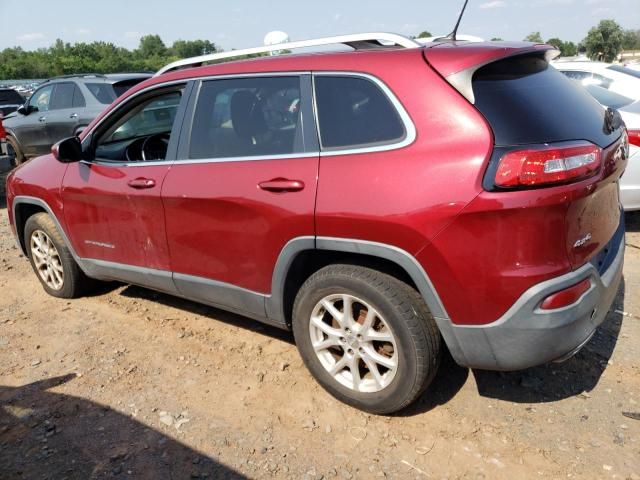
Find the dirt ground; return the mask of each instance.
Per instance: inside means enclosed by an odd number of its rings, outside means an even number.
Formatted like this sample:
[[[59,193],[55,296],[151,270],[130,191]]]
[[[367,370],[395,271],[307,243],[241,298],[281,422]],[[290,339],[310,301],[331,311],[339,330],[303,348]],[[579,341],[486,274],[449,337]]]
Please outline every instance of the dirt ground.
[[[129,478],[162,479],[203,478],[289,478],[296,479],[441,478],[458,479],[591,478],[640,479],[640,214],[627,215],[628,232],[624,285],[604,324],[586,347],[572,360],[514,373],[471,371],[458,367],[447,357],[433,385],[411,409],[391,418],[368,415],[341,404],[324,392],[305,370],[289,334],[228,313],[131,286],[107,285],[94,296],[73,301],[58,300],[45,295],[25,258],[16,249],[4,208],[0,209],[0,469],[0,479]]]

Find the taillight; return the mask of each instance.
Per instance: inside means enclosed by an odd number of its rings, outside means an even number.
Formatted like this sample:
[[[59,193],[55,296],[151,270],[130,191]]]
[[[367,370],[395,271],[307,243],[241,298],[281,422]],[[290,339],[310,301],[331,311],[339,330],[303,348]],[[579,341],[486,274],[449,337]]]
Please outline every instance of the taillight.
[[[508,152],[500,160],[495,177],[495,185],[503,188],[528,187],[567,183],[584,179],[594,175],[600,167],[602,159],[602,150],[597,146],[587,142],[581,142],[563,146],[543,145],[538,148],[532,148]]]
[[[541,309],[548,310],[562,308],[573,304],[579,300],[585,292],[587,292],[591,288],[591,283],[590,279],[585,279],[579,283],[559,292],[557,292],[547,297],[541,304]]]
[[[634,145],[640,147],[640,129],[630,129],[627,131],[628,135],[628,139],[629,143]]]

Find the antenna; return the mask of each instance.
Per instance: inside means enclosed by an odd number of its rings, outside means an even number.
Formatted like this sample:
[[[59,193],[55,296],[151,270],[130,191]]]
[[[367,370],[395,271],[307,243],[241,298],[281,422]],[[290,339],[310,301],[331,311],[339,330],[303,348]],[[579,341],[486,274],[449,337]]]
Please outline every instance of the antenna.
[[[456,41],[456,37],[458,28],[467,6],[468,0],[465,0],[465,2],[460,13],[454,28],[452,32],[444,38],[451,40],[452,41]]]

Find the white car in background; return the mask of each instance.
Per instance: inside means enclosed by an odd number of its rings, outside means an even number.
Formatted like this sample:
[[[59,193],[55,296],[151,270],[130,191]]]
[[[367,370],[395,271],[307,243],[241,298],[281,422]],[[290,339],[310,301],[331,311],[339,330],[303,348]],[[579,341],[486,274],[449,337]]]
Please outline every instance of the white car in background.
[[[602,106],[617,109],[621,115],[627,127],[629,138],[629,159],[627,168],[620,182],[621,200],[625,211],[629,211],[640,210],[640,102],[595,85],[587,85],[585,88]]]
[[[570,78],[579,81],[584,86],[593,85],[601,87],[634,100],[640,100],[640,72],[624,66],[600,62],[570,60],[570,61],[557,60],[551,63],[555,68]]]

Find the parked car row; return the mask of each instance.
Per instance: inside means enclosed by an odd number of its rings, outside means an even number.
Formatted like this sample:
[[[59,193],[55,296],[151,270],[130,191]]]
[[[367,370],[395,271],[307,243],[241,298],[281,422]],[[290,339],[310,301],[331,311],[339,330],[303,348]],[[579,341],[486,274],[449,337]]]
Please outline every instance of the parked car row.
[[[131,87],[152,76],[147,73],[136,73],[134,74],[121,74],[101,75],[97,74],[59,77],[45,81],[38,87],[28,100],[17,108],[15,112],[5,116],[4,123],[7,132],[10,154],[14,159],[14,164],[17,165],[30,158],[48,153],[55,142],[66,137],[79,134],[93,119],[118,97]]]

